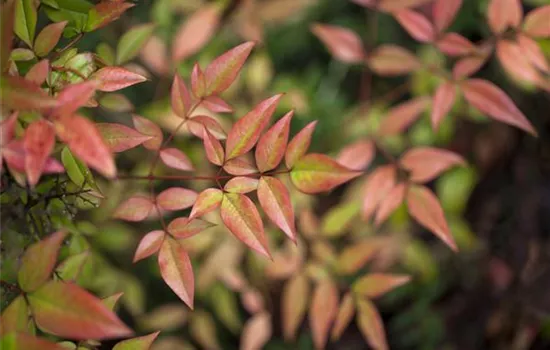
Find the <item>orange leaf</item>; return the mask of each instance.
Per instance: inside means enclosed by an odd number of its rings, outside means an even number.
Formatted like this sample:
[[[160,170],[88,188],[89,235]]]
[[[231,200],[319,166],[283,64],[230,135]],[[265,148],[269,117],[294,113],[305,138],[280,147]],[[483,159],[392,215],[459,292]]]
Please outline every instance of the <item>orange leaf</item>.
[[[378,273],[371,273],[354,282],[353,287],[353,291],[357,294],[371,299],[380,297],[400,286],[404,285],[410,281],[410,276],[402,275],[394,275]]]
[[[337,158],[337,162],[344,166],[354,170],[363,170],[367,168],[370,164],[374,158],[376,150],[373,142],[369,140],[360,140],[345,147],[339,154]]]
[[[314,343],[316,349],[324,349],[326,344],[330,329],[338,311],[338,290],[332,281],[326,279],[319,282],[314,291],[312,298],[309,314],[309,322]]]
[[[193,171],[194,169],[192,164],[188,157],[184,153],[178,149],[174,148],[167,148],[160,151],[160,157],[164,164],[169,167],[175,169],[186,171]]]
[[[427,187],[421,186],[411,186],[407,194],[407,205],[411,216],[419,223],[426,228],[431,231],[453,250],[457,251],[457,246],[447,224],[442,208],[436,196]]]
[[[441,122],[445,116],[449,113],[455,102],[456,96],[456,89],[455,85],[451,82],[445,82],[438,86],[434,95],[433,99],[431,117],[432,129],[437,130]]]
[[[243,177],[235,177],[231,179],[226,183],[224,187],[224,191],[232,193],[239,193],[243,194],[251,192],[258,188],[259,180],[255,178],[247,177],[241,176]]]
[[[19,295],[6,306],[1,315],[0,320],[0,336],[4,337],[6,335],[10,333],[29,333],[29,311],[27,303],[23,295]]]
[[[172,84],[171,91],[171,103],[172,109],[175,114],[181,118],[187,118],[192,104],[191,100],[191,96],[182,78],[176,73]]]
[[[271,258],[268,247],[267,238],[265,234],[263,224],[260,216],[253,202],[249,198],[242,194],[230,193],[226,193],[223,197],[221,208],[221,218],[226,227],[241,241],[257,252],[267,257]]]
[[[357,316],[357,322],[359,329],[371,347],[376,350],[386,350],[388,349],[383,322],[374,304],[370,300],[364,299],[358,300],[357,309],[358,307]]]
[[[242,332],[240,350],[253,350],[262,349],[272,336],[271,315],[267,312],[264,311],[253,316],[245,325]]]
[[[339,256],[336,264],[338,272],[345,275],[353,274],[360,270],[365,264],[373,258],[379,249],[379,246],[376,241],[370,240],[367,239],[356,243],[344,249]]]
[[[409,150],[401,157],[400,162],[401,166],[410,172],[410,180],[417,183],[424,183],[432,180],[450,168],[459,165],[464,166],[466,162],[461,156],[453,152],[441,149],[426,147],[418,147]]]
[[[435,27],[438,32],[442,32],[446,30],[450,25],[455,18],[462,5],[462,0],[437,0],[433,2],[432,8],[433,18]]]
[[[156,230],[150,232],[143,236],[136,250],[135,255],[133,261],[134,263],[141,260],[146,258],[159,251],[164,240],[166,233],[161,230]]]
[[[523,19],[523,12],[522,5],[520,0],[490,0],[489,3],[487,13],[487,18],[489,26],[494,34],[500,34],[510,27],[516,28],[520,25]]]
[[[161,146],[163,139],[163,134],[159,126],[150,120],[143,117],[137,115],[133,115],[132,118],[135,129],[144,135],[150,136],[151,138],[143,143],[144,147],[150,150],[158,150]]]
[[[191,219],[205,215],[205,214],[214,210],[219,207],[222,201],[223,197],[223,192],[218,189],[210,188],[206,189],[199,194],[191,211],[190,218]]]
[[[105,26],[119,18],[124,12],[130,8],[135,6],[135,4],[125,2],[124,0],[120,0],[112,1],[108,0],[104,0],[94,6],[88,13],[87,20],[84,30],[87,32],[93,31]]]
[[[274,224],[280,228],[292,241],[296,242],[296,232],[294,218],[294,212],[288,190],[282,182],[274,177],[262,176],[257,189],[258,198],[261,206],[266,214]]]
[[[174,62],[178,62],[196,53],[208,43],[214,35],[219,24],[220,15],[219,10],[217,5],[213,4],[209,6],[204,6],[195,12],[180,26],[175,35],[172,45],[172,58]]]
[[[37,184],[55,144],[55,134],[54,129],[50,123],[43,119],[39,119],[29,125],[25,131],[23,142],[25,154],[25,168],[29,184],[33,187]]]
[[[407,50],[399,46],[390,44],[386,44],[377,47],[368,58],[368,65],[376,74],[387,76],[395,76],[404,75],[420,68],[421,64],[414,54]]]
[[[337,26],[322,24],[314,24],[311,28],[311,30],[324,44],[334,58],[346,63],[360,63],[364,61],[366,54],[361,40],[357,34],[346,28]]]
[[[480,79],[471,79],[464,82],[461,86],[462,90],[467,101],[479,110],[496,120],[515,126],[528,132],[537,137],[537,133],[531,124],[506,93],[492,83],[488,81]]]
[[[431,42],[435,39],[436,36],[434,27],[427,18],[423,15],[415,11],[411,10],[401,10],[393,15],[400,24],[412,37],[418,41],[426,43]]]
[[[291,169],[297,161],[305,155],[309,148],[314,130],[318,121],[312,121],[297,134],[293,138],[288,144],[285,154],[285,163],[287,168]]]
[[[533,37],[538,38],[550,37],[550,21],[547,19],[550,18],[550,5],[549,5],[539,7],[528,13],[525,19],[523,27],[524,32],[528,35]]]
[[[209,95],[223,92],[225,90],[231,85],[239,73],[255,44],[252,42],[247,42],[228,51],[212,61],[205,71],[206,90],[204,95]]]
[[[166,283],[184,303],[193,309],[194,297],[194,277],[191,262],[188,254],[179,242],[170,238],[164,240],[160,250],[158,258],[158,262],[162,278]]]
[[[135,196],[128,199],[117,207],[113,215],[114,218],[135,222],[141,221],[147,218],[154,206],[152,202],[149,198],[141,196]]]
[[[219,140],[214,137],[208,130],[207,128],[204,128],[203,135],[203,142],[207,158],[211,163],[220,166],[222,166],[224,162],[224,150],[222,145]]]
[[[295,337],[296,331],[302,322],[306,312],[310,295],[310,289],[307,277],[303,274],[297,274],[286,283],[283,289],[281,309],[282,324],[284,337],[287,341],[293,340]]]
[[[335,341],[339,339],[350,323],[354,315],[355,311],[354,301],[352,294],[348,292],[344,296],[339,307],[338,311],[331,334],[331,340]]]
[[[145,81],[148,79],[138,74],[121,67],[104,67],[99,70],[92,75],[91,79],[96,79],[99,83],[98,90],[108,92],[113,92]]]
[[[198,195],[195,191],[179,187],[172,187],[163,191],[158,195],[156,199],[156,203],[163,209],[173,211],[178,210],[182,210],[190,207],[194,204],[196,200]]]
[[[368,176],[364,186],[363,193],[362,216],[364,220],[369,220],[372,215],[381,202],[395,186],[396,180],[396,168],[392,165],[386,165],[377,168]]]
[[[382,122],[379,128],[379,134],[383,136],[399,134],[406,130],[407,128],[419,118],[422,112],[426,109],[429,104],[429,99],[424,96],[420,97],[417,97],[393,107],[388,112],[386,117]]]
[[[292,119],[294,112],[290,111],[278,121],[264,134],[260,138],[257,145],[255,153],[256,163],[258,168],[262,173],[273,169],[277,167],[281,161],[285,153],[288,140],[291,119]]]
[[[380,202],[375,217],[375,224],[378,226],[382,224],[402,203],[404,201],[406,192],[406,185],[403,183],[399,183],[389,191],[387,195]]]

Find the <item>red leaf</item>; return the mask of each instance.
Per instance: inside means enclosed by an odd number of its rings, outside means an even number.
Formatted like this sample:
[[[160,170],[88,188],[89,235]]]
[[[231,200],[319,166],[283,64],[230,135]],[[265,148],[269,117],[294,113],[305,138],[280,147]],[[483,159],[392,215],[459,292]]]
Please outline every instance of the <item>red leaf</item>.
[[[293,138],[288,144],[285,154],[285,163],[287,168],[291,169],[297,161],[305,155],[308,150],[311,143],[312,135],[316,127],[317,121],[312,121],[297,134]]]
[[[161,230],[156,230],[150,232],[143,236],[136,250],[133,261],[135,263],[152,255],[158,252],[164,240],[166,233]]]
[[[368,176],[364,186],[363,195],[362,214],[363,220],[369,220],[372,215],[380,203],[388,194],[392,190],[396,183],[396,168],[392,165],[386,165],[377,168]]]
[[[185,217],[181,217],[173,220],[169,224],[167,229],[170,234],[179,239],[188,238],[193,236],[205,230],[214,226],[214,224],[203,220],[197,219],[190,219]]]
[[[435,92],[433,99],[431,115],[431,121],[433,130],[438,130],[440,124],[444,117],[449,113],[453,106],[455,102],[456,96],[456,86],[451,82],[445,82],[438,86]]]
[[[25,76],[25,79],[30,81],[39,86],[45,83],[50,73],[50,63],[48,59],[43,59],[31,67]]]
[[[219,140],[216,139],[208,130],[209,129],[204,128],[204,134],[203,141],[206,154],[209,161],[213,164],[220,166],[224,165],[224,150],[222,145]]]
[[[294,212],[288,190],[282,182],[274,177],[262,176],[259,182],[257,194],[261,207],[272,222],[280,228],[292,241],[296,242],[296,232],[294,218]]]
[[[225,90],[231,85],[237,76],[255,44],[252,42],[247,42],[228,51],[212,61],[205,71],[206,89],[205,95],[209,95],[223,92]]]
[[[18,272],[18,283],[21,289],[26,292],[31,292],[37,289],[45,283],[50,278],[58,257],[58,253],[62,243],[66,236],[66,232],[59,231],[50,235],[44,239],[34,244],[27,248],[22,258],[21,266]]]
[[[427,18],[423,15],[415,11],[409,10],[401,10],[393,15],[400,24],[412,37],[418,41],[427,43],[434,41],[436,35],[435,30],[433,26]]]
[[[232,193],[239,193],[243,194],[251,192],[258,188],[259,180],[255,178],[247,177],[234,177],[227,182],[224,187],[224,191]]]
[[[550,18],[550,5],[549,5],[539,7],[528,13],[525,19],[523,27],[524,32],[528,35],[537,38],[541,38],[550,37],[550,21],[547,19]]]
[[[186,171],[193,171],[194,167],[188,157],[181,151],[175,148],[167,148],[160,151],[160,157],[164,164],[169,167],[175,169]]]
[[[406,185],[403,183],[399,183],[389,191],[385,197],[380,200],[379,204],[378,209],[375,216],[375,225],[379,226],[402,204],[405,198],[406,190]]]
[[[103,91],[110,92],[120,90],[127,87],[146,81],[148,79],[138,74],[121,67],[104,67],[99,70],[93,74],[91,78],[99,81],[98,90]]]
[[[245,195],[233,193],[228,193],[223,196],[223,200],[221,206],[221,217],[224,224],[238,239],[257,252],[267,257],[272,257],[270,255],[262,221],[254,203]]]
[[[407,74],[420,68],[421,64],[413,53],[397,45],[388,44],[386,45],[382,45],[376,48],[368,58],[368,65],[374,72],[380,75],[391,76],[395,76]]]
[[[118,206],[113,215],[114,218],[135,222],[141,221],[147,218],[154,206],[152,202],[149,198],[141,196],[136,196],[128,199],[124,202]]]
[[[537,84],[541,79],[535,67],[531,63],[527,54],[520,46],[513,42],[508,40],[499,40],[497,44],[496,52],[499,60],[503,67],[510,75],[516,79],[523,80]]]
[[[487,11],[488,23],[493,33],[500,34],[510,27],[516,28],[520,25],[523,19],[523,11],[521,1],[517,0],[490,0]]]
[[[232,107],[219,97],[214,95],[212,95],[203,99],[202,104],[202,106],[215,113],[230,113],[233,111]]]
[[[252,161],[248,157],[242,156],[230,160],[225,162],[223,169],[228,173],[232,175],[241,176],[254,174],[258,172],[258,171]]]
[[[107,177],[113,178],[116,174],[116,167],[111,153],[107,145],[106,145],[94,123],[86,118],[79,115],[65,116],[56,120],[54,124],[58,137],[67,144],[72,153],[82,160],[86,164],[95,169]]]
[[[165,190],[158,195],[156,199],[156,202],[162,209],[174,211],[177,210],[182,210],[191,207],[195,202],[197,198],[198,194],[194,191],[187,189],[179,187],[172,187]]]
[[[220,140],[226,139],[226,134],[221,125],[214,119],[210,117],[206,116],[196,116],[189,119],[187,123],[190,132],[196,136],[202,139],[203,137],[204,128],[207,128],[210,133],[215,137]]]
[[[345,147],[339,154],[337,158],[337,162],[344,166],[353,170],[363,170],[367,168],[370,164],[374,158],[376,150],[373,142],[369,140],[361,140],[356,142]]]
[[[480,79],[471,79],[464,82],[461,86],[462,90],[467,101],[479,110],[496,120],[515,126],[528,132],[537,137],[537,132],[526,118],[524,114],[519,110],[511,99],[502,90],[492,83],[488,81]]]
[[[243,329],[241,336],[241,341],[240,350],[251,350],[262,349],[272,336],[272,327],[271,316],[268,312],[264,311],[253,316],[248,320]]]
[[[71,115],[80,108],[87,105],[94,95],[98,84],[92,80],[80,83],[68,85],[57,95],[58,107],[52,111],[52,116],[58,116]]]
[[[22,111],[36,110],[43,111],[57,106],[57,101],[52,97],[47,95],[37,84],[18,76],[8,76],[2,75],[0,81],[0,95],[3,97],[0,100],[1,105],[11,109]]]
[[[443,211],[436,196],[427,188],[423,186],[411,186],[407,194],[407,205],[411,216],[420,224],[432,232],[437,236],[454,251],[457,251],[457,246],[447,224]]]
[[[206,189],[199,194],[191,211],[190,218],[191,219],[205,215],[205,214],[214,210],[220,206],[223,198],[223,192],[218,189],[210,188]]]
[[[255,108],[240,119],[234,124],[228,135],[226,145],[226,159],[229,160],[237,157],[246,153],[252,149],[258,140],[262,131],[269,123],[270,119],[274,112],[283,94],[279,94],[260,102]]]
[[[150,120],[143,117],[137,115],[133,115],[132,118],[135,129],[144,135],[150,136],[151,138],[143,143],[144,147],[150,150],[156,150],[160,149],[163,139],[163,134],[159,126]]]
[[[144,135],[133,129],[121,124],[111,123],[97,123],[96,125],[101,135],[111,152],[122,152],[135,147],[152,138],[150,136]]]
[[[96,5],[89,11],[86,25],[84,29],[87,32],[93,31],[105,26],[119,18],[124,12],[135,5],[135,4],[124,2],[124,0],[120,0],[112,1],[108,0],[104,0]]]
[[[516,38],[518,44],[522,53],[524,53],[528,60],[538,69],[549,74],[550,70],[550,66],[546,58],[544,53],[538,43],[534,40],[527,36],[522,34],[518,34]]]
[[[361,278],[353,283],[353,289],[356,294],[366,297],[370,299],[380,297],[393,290],[409,282],[411,278],[406,275],[396,275],[377,273],[371,273]]]
[[[297,189],[307,194],[311,194],[329,191],[338,186],[360,175],[361,172],[351,170],[341,165],[326,155],[312,153],[301,158],[294,166],[290,173],[292,182]]]
[[[60,337],[81,340],[93,339],[98,340],[130,336],[133,332],[117,318],[115,313],[108,309],[101,300],[74,284],[55,281],[51,281],[27,296],[35,320],[39,328],[43,331]]]
[[[450,168],[459,165],[463,166],[467,163],[460,155],[446,150],[427,147],[419,147],[408,150],[401,158],[400,163],[403,168],[410,172],[410,180],[417,183],[424,183],[432,180]]]
[[[387,350],[388,346],[386,340],[384,326],[381,318],[373,303],[369,300],[365,299],[359,299],[357,305],[358,309],[357,314],[357,322],[359,329],[371,347],[376,350]]]
[[[68,22],[63,20],[62,22],[54,23],[48,25],[38,34],[34,43],[33,49],[37,56],[42,57],[47,55],[57,44],[65,27]]]
[[[379,128],[379,135],[383,136],[394,135],[404,132],[407,128],[419,118],[422,112],[426,109],[429,104],[429,98],[424,96],[420,97],[417,97],[393,107],[388,112],[386,117],[382,122]]]
[[[159,335],[160,331],[158,331],[153,333],[143,336],[125,340],[118,343],[114,346],[112,350],[148,350],[151,348],[152,344]]]
[[[158,262],[162,278],[166,283],[184,303],[193,309],[194,299],[194,277],[191,262],[188,254],[178,241],[169,238],[164,240],[159,253]]]
[[[257,145],[255,153],[256,163],[258,168],[262,173],[276,168],[284,157],[285,152],[288,140],[290,125],[294,112],[290,111],[278,121],[264,134],[260,138]]]
[[[446,30],[450,25],[455,18],[462,5],[462,0],[437,0],[432,4],[433,8],[432,9],[434,24],[437,31],[442,32]]]
[[[463,56],[474,53],[476,49],[475,45],[470,41],[468,39],[457,33],[447,33],[435,43],[440,51],[449,56]]]
[[[49,156],[53,150],[55,143],[55,134],[52,124],[43,119],[39,119],[29,125],[25,131],[23,142],[25,154],[25,168],[29,184],[33,187],[37,184],[40,177],[43,171]]]
[[[456,80],[460,80],[464,78],[468,77],[474,74],[480,70],[487,60],[488,56],[484,55],[476,55],[474,56],[466,57],[458,61],[453,68],[453,78]]]
[[[199,64],[195,62],[191,75],[191,83],[193,95],[197,98],[200,98],[204,96],[206,89],[206,83],[204,74]]]
[[[309,322],[314,343],[316,349],[324,349],[328,338],[330,328],[338,311],[338,290],[331,280],[326,279],[319,282],[314,291],[312,298],[309,315]]]
[[[337,315],[335,319],[334,326],[331,333],[331,340],[335,341],[339,339],[352,320],[355,310],[353,296],[349,291],[344,296],[339,307]]]
[[[362,63],[366,57],[366,53],[363,47],[361,40],[357,34],[346,28],[337,26],[321,24],[314,24],[311,28],[311,30],[325,45],[333,57],[345,63]]]
[[[302,322],[307,310],[308,303],[310,296],[310,289],[307,277],[303,274],[297,274],[286,283],[283,289],[281,312],[283,322],[282,323],[284,337],[287,341],[292,340],[295,338],[296,331]]]
[[[214,35],[218,27],[220,18],[219,7],[214,4],[208,6],[204,6],[193,13],[178,29],[172,43],[172,58],[175,63],[196,53],[208,43]]]
[[[176,115],[181,118],[186,119],[191,108],[191,96],[182,78],[176,72],[173,82],[171,90],[171,101],[172,109]]]

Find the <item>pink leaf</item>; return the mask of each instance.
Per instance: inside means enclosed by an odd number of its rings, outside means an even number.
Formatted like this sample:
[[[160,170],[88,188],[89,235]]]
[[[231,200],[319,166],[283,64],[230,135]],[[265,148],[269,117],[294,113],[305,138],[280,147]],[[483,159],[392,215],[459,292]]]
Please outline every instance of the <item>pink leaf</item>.
[[[386,350],[388,349],[383,322],[374,304],[369,299],[359,299],[357,306],[358,309],[356,318],[359,329],[367,341],[370,347],[377,350]]]
[[[496,49],[497,56],[504,69],[513,77],[520,80],[524,80],[533,83],[539,82],[541,78],[536,69],[531,63],[527,54],[520,46],[513,42],[508,40],[499,40]]]
[[[96,125],[103,139],[111,151],[115,153],[122,152],[135,147],[151,139],[151,137],[143,134],[122,124],[110,123],[97,123]]]
[[[174,148],[167,148],[160,151],[160,157],[164,164],[169,167],[175,169],[186,171],[193,171],[194,167],[189,159],[183,152],[178,149]]]
[[[190,218],[191,219],[205,215],[205,214],[214,210],[219,207],[222,201],[223,197],[223,192],[218,189],[210,188],[206,189],[199,194],[191,211]]]
[[[206,83],[204,74],[201,68],[198,63],[195,63],[191,75],[191,83],[193,95],[197,98],[200,98],[204,96],[206,89]]]
[[[292,241],[296,242],[296,232],[294,218],[294,212],[288,190],[282,182],[274,177],[262,176],[259,182],[258,189],[258,198],[261,206],[266,214],[274,224],[278,226]]]
[[[284,156],[288,140],[290,125],[294,112],[290,111],[278,121],[264,134],[260,138],[257,145],[255,153],[256,163],[258,168],[262,173],[276,168],[279,164]]]
[[[43,171],[49,156],[53,150],[55,143],[55,134],[54,129],[50,123],[43,119],[39,119],[29,125],[25,131],[23,143],[25,154],[25,168],[29,184],[33,187],[37,184],[40,177]]]
[[[371,273],[361,278],[353,283],[353,291],[357,294],[371,299],[380,297],[393,290],[407,283],[411,280],[410,276],[404,275],[395,275],[379,273]]]
[[[436,36],[435,31],[433,26],[427,18],[423,15],[415,11],[409,10],[403,10],[394,14],[395,18],[400,24],[412,37],[418,41],[426,43],[434,41]]]
[[[220,140],[226,139],[226,133],[218,122],[214,119],[210,117],[206,116],[196,116],[189,119],[187,123],[190,132],[199,138],[203,138],[204,128],[207,128],[210,133],[215,137]]]
[[[411,186],[407,194],[407,205],[411,216],[420,224],[432,232],[453,250],[457,252],[457,246],[447,224],[443,211],[436,196],[427,187],[421,186]]]
[[[86,118],[79,115],[60,117],[54,124],[58,137],[65,142],[71,151],[86,164],[95,169],[107,177],[111,178],[116,176],[116,167],[111,152],[102,137],[95,124]]]
[[[248,157],[242,156],[230,160],[225,162],[223,169],[229,174],[238,176],[251,175],[257,173],[258,171],[252,161]]]
[[[403,132],[420,117],[421,113],[426,109],[429,104],[429,97],[421,96],[402,103],[394,107],[389,110],[386,117],[382,122],[379,128],[379,134],[382,136],[395,135]]]
[[[180,26],[175,35],[172,45],[173,49],[172,54],[173,61],[177,62],[186,58],[196,53],[208,43],[214,35],[218,27],[220,18],[219,7],[214,4],[208,6],[204,6],[196,11]]]
[[[141,196],[136,196],[128,199],[124,202],[118,206],[113,215],[114,218],[135,222],[141,221],[147,218],[154,206],[152,202],[149,198]]]
[[[407,74],[420,68],[421,64],[414,54],[407,50],[396,45],[386,44],[387,45],[382,45],[376,48],[368,58],[368,65],[376,74],[387,76],[398,76]]]
[[[517,127],[530,133],[536,137],[537,133],[525,116],[516,106],[512,100],[502,90],[492,83],[488,81],[480,79],[471,79],[464,82],[461,87],[465,97],[468,102],[481,111],[494,119]]]
[[[237,76],[255,44],[252,42],[247,42],[228,51],[217,58],[205,69],[206,90],[205,95],[209,95],[223,92],[225,90],[231,85]]]
[[[220,166],[224,165],[224,150],[222,145],[219,140],[214,137],[208,130],[209,129],[204,128],[204,133],[203,142],[207,158],[213,164]]]
[[[450,168],[459,165],[464,166],[466,162],[460,155],[446,150],[427,147],[419,147],[408,150],[401,158],[400,163],[403,168],[410,172],[410,180],[417,183],[424,183],[432,180]]]
[[[20,112],[15,111],[8,117],[0,121],[0,146],[5,146],[11,141],[12,141],[15,135],[15,129],[16,123]]]
[[[244,327],[241,336],[241,341],[240,350],[253,350],[262,349],[272,336],[272,328],[271,315],[265,311],[252,316],[247,322]]]
[[[450,25],[455,18],[462,5],[462,0],[436,0],[433,4],[432,10],[434,22],[435,27],[438,32],[442,32],[446,30]]]
[[[221,217],[224,224],[238,239],[257,252],[265,256],[270,258],[270,255],[262,221],[260,216],[253,202],[249,198],[242,194],[228,193],[223,196],[223,200],[221,206]]]
[[[98,90],[103,91],[110,92],[120,90],[127,87],[146,81],[148,79],[138,74],[121,67],[104,67],[99,70],[93,74],[91,78],[99,81]]]
[[[34,292],[29,294],[28,298],[35,322],[42,331],[64,338],[83,340],[91,339],[98,340],[130,336],[132,332],[123,322],[96,297],[75,284],[52,280]]]
[[[193,309],[194,299],[194,277],[191,262],[188,254],[179,242],[169,238],[164,240],[159,253],[158,262],[162,278],[166,283],[184,303]]]
[[[3,97],[0,100],[0,105],[16,110],[25,111],[40,110],[38,111],[48,110],[57,106],[57,101],[52,97],[46,94],[37,84],[18,76],[3,76],[0,82],[0,95]]]
[[[212,96],[205,97],[202,102],[202,106],[215,113],[230,113],[233,111],[232,107],[219,97],[214,95],[210,95]]]
[[[339,339],[350,323],[352,319],[355,312],[354,299],[353,295],[349,292],[344,295],[344,296],[339,307],[337,315],[335,319],[334,326],[331,333],[331,340],[335,341]]]
[[[339,154],[337,158],[337,162],[344,166],[353,170],[363,170],[367,168],[375,157],[375,153],[376,151],[374,143],[370,140],[360,140],[345,147]]]
[[[528,60],[538,69],[544,72],[550,73],[550,66],[546,58],[544,53],[538,43],[534,40],[527,36],[522,34],[518,34],[516,38],[517,42],[522,53],[524,53]]]
[[[171,103],[173,112],[178,116],[182,118],[186,119],[191,108],[191,96],[182,78],[176,73],[174,77],[173,83],[171,89]]]
[[[369,220],[372,215],[380,203],[388,194],[392,190],[396,183],[396,168],[392,165],[386,165],[377,168],[368,176],[364,186],[363,193],[362,216],[364,220]]]
[[[312,135],[316,127],[317,121],[312,121],[297,134],[293,138],[288,144],[285,154],[285,163],[287,168],[291,169],[298,160],[305,155],[308,150],[311,143]]]
[[[378,209],[375,216],[375,225],[379,226],[402,204],[405,198],[406,190],[406,185],[403,183],[399,183],[389,191],[385,197],[380,200],[379,204]]]
[[[453,106],[455,102],[456,96],[456,86],[451,82],[445,82],[438,86],[435,92],[433,99],[431,117],[432,129],[437,130],[441,122],[445,116],[449,113]]]
[[[232,193],[239,193],[243,194],[251,192],[258,188],[259,180],[255,178],[247,177],[234,177],[227,182],[224,187],[224,191]]]
[[[366,54],[361,40],[357,34],[346,28],[337,26],[321,24],[314,24],[311,28],[311,30],[324,44],[334,58],[346,63],[362,63],[366,57]]]
[[[281,310],[282,324],[284,337],[287,341],[295,338],[296,331],[302,322],[307,310],[308,303],[310,298],[310,289],[307,277],[303,274],[297,274],[286,283],[283,289]]]
[[[336,316],[338,309],[338,290],[332,281],[327,279],[319,282],[319,283],[315,289],[312,297],[309,315],[309,322],[311,329],[313,339],[316,349],[324,349],[328,338],[330,328]]]
[[[292,182],[297,189],[308,194],[312,194],[329,191],[342,184],[349,181],[357,176],[361,175],[361,172],[355,171],[341,165],[326,155],[312,153],[301,158],[296,163],[290,173]]]
[[[229,160],[237,157],[246,153],[252,149],[258,140],[262,131],[268,124],[282,96],[281,93],[265,100],[258,104],[255,108],[240,119],[234,124],[228,135],[226,145],[226,159]]]
[[[436,45],[440,51],[449,56],[464,56],[475,52],[476,48],[474,44],[466,38],[461,35],[457,33],[447,33],[436,42]]]
[[[482,66],[486,63],[488,56],[484,55],[475,55],[473,56],[465,57],[458,61],[453,68],[453,79],[460,80],[466,78],[474,74],[480,70]]]
[[[47,59],[43,59],[31,67],[25,76],[25,79],[30,81],[37,85],[41,85],[45,83],[50,73],[50,63]]]
[[[523,19],[523,12],[522,5],[520,0],[490,0],[487,11],[488,23],[491,29],[494,34],[500,34],[510,27],[516,28],[520,25]]]
[[[433,0],[380,0],[378,7],[380,10],[388,12],[394,12],[405,9],[410,8],[417,7]]]
[[[179,187],[171,187],[161,192],[157,197],[156,202],[162,209],[167,210],[175,211],[176,210],[182,210],[191,207],[195,202],[198,196],[196,192],[191,190]]]
[[[86,106],[93,97],[97,87],[97,83],[92,80],[80,83],[68,85],[57,95],[58,107],[52,111],[52,115],[57,116],[71,115],[80,108]]]
[[[160,149],[163,139],[163,134],[159,126],[150,120],[143,117],[137,115],[133,115],[132,118],[135,129],[144,135],[150,136],[151,138],[143,143],[144,147],[150,150],[156,150]]]
[[[184,217],[180,217],[182,218],[177,218],[170,222],[167,228],[168,232],[175,237],[179,239],[188,238],[193,236],[205,230],[214,226],[215,225],[210,222],[198,219],[191,219]]]
[[[543,38],[550,37],[550,21],[547,19],[550,18],[550,5],[548,5],[539,7],[528,13],[526,17],[523,25],[523,29],[526,34],[533,37],[538,38]]]
[[[164,240],[166,233],[161,230],[156,230],[150,232],[143,236],[136,250],[135,255],[133,261],[135,263],[152,255],[159,251]]]

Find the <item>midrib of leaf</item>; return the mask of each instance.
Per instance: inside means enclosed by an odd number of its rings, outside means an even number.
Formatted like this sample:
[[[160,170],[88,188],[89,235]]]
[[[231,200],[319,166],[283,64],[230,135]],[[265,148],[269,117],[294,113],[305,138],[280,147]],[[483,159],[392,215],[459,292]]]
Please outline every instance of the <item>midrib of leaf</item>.
[[[238,214],[237,216],[241,222],[245,225],[249,232],[250,233],[258,240],[254,232],[253,228],[249,225],[248,221],[244,219],[244,218],[241,214],[241,210],[234,204],[231,198],[233,196],[229,195],[226,195],[225,198],[227,198],[228,202],[231,206],[237,213]]]

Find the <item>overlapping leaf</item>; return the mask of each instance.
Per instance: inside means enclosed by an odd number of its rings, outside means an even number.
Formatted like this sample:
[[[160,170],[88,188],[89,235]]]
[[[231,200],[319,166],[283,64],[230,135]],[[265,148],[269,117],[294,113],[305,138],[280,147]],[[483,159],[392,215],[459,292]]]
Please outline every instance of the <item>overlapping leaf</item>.
[[[195,203],[191,211],[190,217],[191,219],[202,216],[218,208],[221,204],[223,197],[223,192],[218,189],[210,188],[201,192],[196,199]]]
[[[148,79],[141,75],[121,67],[104,67],[99,70],[93,74],[92,79],[99,81],[98,90],[108,92],[116,91],[145,81]]]
[[[35,186],[37,184],[55,144],[55,133],[52,125],[44,119],[40,119],[30,124],[25,131],[23,143],[25,152],[25,168],[28,181],[31,186]]]
[[[317,121],[311,122],[305,127],[297,134],[293,138],[288,144],[285,154],[285,163],[288,168],[291,169],[297,161],[305,155],[308,150],[311,143],[312,135],[316,127]]]
[[[377,168],[368,176],[364,186],[363,193],[362,216],[364,220],[369,220],[372,215],[380,203],[394,187],[396,182],[396,168],[392,165],[386,165]]]
[[[168,226],[167,229],[170,234],[177,238],[188,238],[193,236],[215,225],[211,223],[200,219],[190,219],[185,217],[181,217],[173,220]]]

